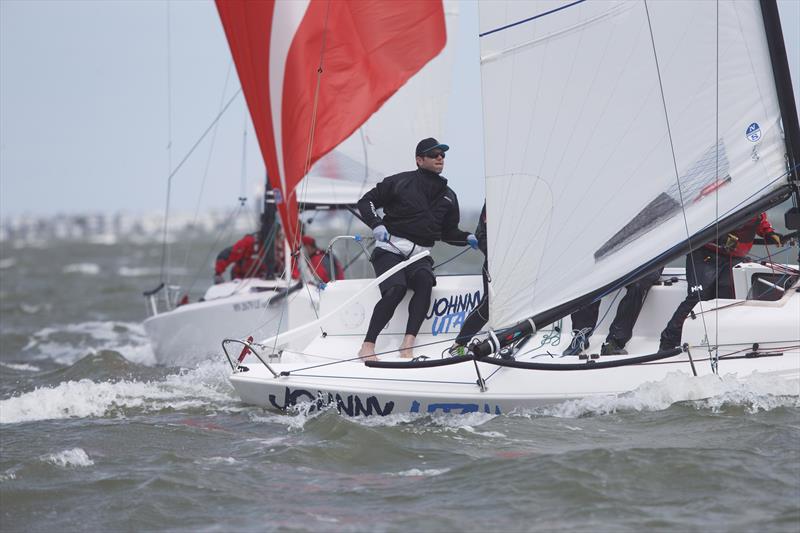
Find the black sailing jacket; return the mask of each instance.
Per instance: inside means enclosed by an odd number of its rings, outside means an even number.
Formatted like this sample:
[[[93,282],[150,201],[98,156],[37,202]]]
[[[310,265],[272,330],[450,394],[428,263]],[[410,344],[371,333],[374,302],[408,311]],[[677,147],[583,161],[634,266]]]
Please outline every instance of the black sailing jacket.
[[[488,256],[487,236],[486,221],[486,204],[484,203],[482,210],[480,214],[478,224],[474,234],[478,240],[478,245],[484,256]]]
[[[358,207],[364,221],[373,229],[381,224],[385,225],[390,234],[405,238],[421,246],[432,247],[437,239],[452,245],[465,246],[468,233],[458,229],[460,215],[457,196],[447,184],[447,180],[435,173],[422,169],[418,169],[387,177],[364,195],[358,203]],[[376,212],[378,208],[384,208],[384,216],[381,221]]]

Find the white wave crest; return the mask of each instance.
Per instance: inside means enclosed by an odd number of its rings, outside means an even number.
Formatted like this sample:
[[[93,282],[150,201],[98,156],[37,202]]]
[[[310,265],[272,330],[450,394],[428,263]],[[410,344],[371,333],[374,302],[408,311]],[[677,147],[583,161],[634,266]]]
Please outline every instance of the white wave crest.
[[[568,401],[552,407],[537,411],[537,415],[551,416],[563,418],[576,418],[588,415],[602,415],[622,411],[658,411],[666,409],[678,402],[694,402],[695,407],[717,410],[724,406],[738,405],[751,412],[766,411],[782,407],[800,407],[800,382],[756,373],[742,380],[734,375],[717,376],[709,375],[695,377],[682,373],[672,373],[659,382],[647,382],[631,392],[616,396],[601,396]]]
[[[159,273],[161,269],[154,267],[129,267],[123,266],[118,269],[118,275],[125,277],[137,277],[155,275]]]
[[[238,463],[239,461],[232,457],[226,457],[214,456],[216,457],[202,458],[195,461],[196,464],[216,465],[221,464],[225,464],[232,465]]]
[[[166,376],[162,381],[142,382],[137,381],[95,382],[87,379],[65,382],[51,388],[42,388],[0,401],[0,424],[27,422],[54,419],[97,417],[109,415],[121,409],[139,409],[149,412],[170,409],[179,410],[208,407],[219,409],[237,400],[226,378],[228,366],[221,362],[214,364],[209,361],[195,369]]]
[[[0,259],[0,270],[5,269],[7,269],[13,267],[16,263],[17,262],[16,258],[12,257],[10,257],[6,258]]]
[[[99,274],[100,270],[99,264],[91,263],[76,263],[67,265],[62,268],[62,273],[75,273],[87,275],[95,275]]]
[[[4,366],[11,369],[19,371],[34,372],[39,372],[40,368],[36,366],[22,363],[0,363],[0,366]]]
[[[20,307],[23,312],[27,314],[36,314],[43,310],[46,312],[52,311],[53,305],[50,303],[45,303],[36,305],[32,304],[24,303],[20,303]]]
[[[129,361],[140,364],[151,365],[155,364],[156,360],[142,325],[138,323],[128,322],[114,322],[91,321],[83,323],[46,327],[33,334],[23,351],[37,350],[39,355],[44,356],[63,364],[71,364],[90,353],[101,350],[110,350],[118,352]],[[71,338],[64,340],[65,332]]]
[[[91,460],[86,452],[81,448],[76,448],[65,450],[58,453],[42,456],[42,460],[62,467],[75,466],[81,467],[94,465],[94,461]]]
[[[389,473],[388,475],[392,476],[409,477],[432,477],[440,475],[448,472],[451,470],[449,468],[439,469],[426,469],[422,470],[414,468],[412,469],[395,473]]]

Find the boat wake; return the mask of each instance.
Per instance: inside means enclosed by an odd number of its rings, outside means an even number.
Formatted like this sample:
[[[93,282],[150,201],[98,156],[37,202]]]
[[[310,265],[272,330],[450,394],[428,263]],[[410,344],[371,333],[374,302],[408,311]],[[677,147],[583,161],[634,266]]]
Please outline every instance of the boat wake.
[[[133,379],[96,381],[87,378],[62,381],[52,387],[40,387],[0,401],[0,424],[6,424],[58,419],[136,416],[143,413],[152,414],[167,410],[172,411],[200,410],[204,412],[235,411],[241,409],[226,378],[227,367],[224,363],[208,361],[191,370],[181,370],[158,379],[146,380]]]
[[[698,409],[719,412],[729,408],[737,408],[752,413],[786,407],[800,407],[800,381],[778,378],[764,374],[755,374],[745,379],[739,379],[732,375],[720,376],[710,375],[695,377],[675,372],[659,382],[649,382],[630,392],[616,396],[601,396],[568,401],[551,407],[529,411],[527,415],[566,418],[576,418],[629,411],[662,411],[677,403],[686,403]]]

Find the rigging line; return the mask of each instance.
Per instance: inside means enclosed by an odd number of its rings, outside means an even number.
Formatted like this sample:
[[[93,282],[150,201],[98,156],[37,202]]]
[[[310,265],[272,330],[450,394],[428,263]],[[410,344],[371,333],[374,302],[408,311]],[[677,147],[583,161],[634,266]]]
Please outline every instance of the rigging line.
[[[455,255],[449,259],[439,264],[432,267],[434,270],[456,259],[465,253],[472,250],[472,248],[468,247],[464,250],[463,250]]]
[[[166,285],[166,289],[165,294],[168,308],[169,306],[169,275],[168,271],[169,265],[168,227],[169,207],[170,207],[172,174],[170,171],[172,164],[172,100],[171,95],[172,91],[171,80],[171,59],[170,0],[165,3],[166,10],[167,72],[167,166],[167,170],[169,174],[167,180],[167,188],[165,205],[161,263],[160,270],[160,282]]]
[[[201,273],[206,267],[210,258],[224,233],[227,233],[233,220],[238,214],[238,213],[242,208],[241,204],[239,207],[232,211],[224,225],[220,229],[204,260],[201,262],[186,292],[188,294],[192,289],[201,275]]]
[[[338,360],[293,370],[292,373],[302,371],[343,363],[357,361],[362,361],[366,358],[371,356],[358,356],[351,358]],[[418,344],[412,346],[413,349],[451,342],[450,338],[445,340],[435,341],[430,343]],[[377,352],[371,355],[377,356],[400,352],[399,348],[381,352]]]
[[[248,112],[246,106],[243,115],[243,131],[241,164],[240,181],[240,201],[246,201],[246,195],[247,157],[247,136]]]
[[[223,108],[212,121],[206,129],[201,135],[175,168],[170,174],[169,178],[171,179],[180,169],[215,125],[242,91],[241,86],[228,101]]]
[[[364,159],[364,174],[359,191],[359,198],[366,192],[364,190],[369,178],[368,155],[363,126],[358,129],[360,136]],[[351,243],[348,239],[345,243],[345,260],[349,266],[351,264],[350,251],[350,247]],[[351,212],[346,228],[346,234],[350,236],[353,223],[357,218]],[[356,258],[360,257],[364,250],[359,246]],[[347,267],[346,265],[342,270],[346,271]]]
[[[170,186],[172,179],[182,166],[188,159],[206,136],[214,127],[229,107],[242,91],[240,87],[232,97],[228,101],[223,108],[212,121],[206,129],[197,140],[174,170],[170,174],[168,178],[167,199],[167,213],[169,208]],[[167,232],[166,217],[165,215],[164,242],[163,247],[166,247],[166,240]],[[164,259],[165,254],[162,247],[162,273],[161,280],[163,283]],[[213,253],[213,248],[209,253]],[[214,242],[216,246],[217,241]]]
[[[182,270],[188,272],[189,253],[193,245],[197,242],[199,235],[198,226],[197,222],[199,218],[200,206],[208,175],[216,141],[218,122],[214,127],[202,179],[197,198],[194,215],[192,221],[192,226],[194,234],[194,239],[187,244]],[[230,78],[231,71],[233,67],[232,59],[229,63],[221,96],[220,97],[219,106],[220,110],[224,104],[224,100]]]
[[[500,31],[526,23],[574,6],[583,2],[586,0],[577,0],[571,3],[534,16],[493,29],[483,33],[479,33],[479,37],[487,36]]]
[[[343,379],[371,381],[402,382],[442,384],[465,385],[476,386],[474,381],[463,382],[459,381],[433,380],[393,378],[384,378],[370,377],[352,376],[328,375],[300,374],[300,377]],[[290,371],[291,375],[297,371]]]
[[[360,249],[358,253],[347,263],[343,266],[343,271],[346,273],[350,266],[352,266],[364,253],[364,249]],[[366,256],[367,262],[369,259],[369,255]],[[374,248],[374,243],[373,246]],[[369,246],[368,244],[367,247]]]
[[[649,32],[659,85],[659,89],[663,107],[670,149],[676,180],[681,209],[685,227],[689,249],[693,249],[683,195],[681,188],[680,177],[678,170],[674,144],[664,92],[663,84],[654,37],[647,0],[643,1],[647,19]],[[699,280],[693,258],[687,262],[687,267],[690,265],[694,273],[695,280]],[[705,318],[702,316],[704,332],[707,338],[708,334]],[[701,312],[703,311],[703,306],[700,293],[697,294]],[[693,287],[688,287],[690,293]],[[687,257],[692,257],[690,253]]]
[[[317,280],[322,284],[322,279],[317,275],[316,271],[311,264],[310,258],[305,255],[304,250],[298,248],[296,260],[299,273],[302,281],[303,275],[303,270],[300,265],[300,261],[303,261],[306,265],[307,269],[311,274],[313,280]],[[312,281],[304,282],[304,284],[309,298],[309,302],[314,313],[316,320],[319,320],[320,316],[317,307],[313,302],[313,296],[311,289]],[[325,332],[321,324],[319,326],[320,333],[324,334]],[[335,272],[331,272],[331,276],[335,276]],[[318,291],[321,292],[318,285],[317,284]]]
[[[265,264],[266,253],[274,238],[276,232],[275,231],[276,226],[274,224],[263,243],[261,243],[261,248],[256,255],[256,258],[245,273],[244,278],[250,278],[257,277],[253,275]],[[238,288],[234,293],[238,292]]]
[[[314,95],[309,133],[309,137],[304,165],[304,170],[303,175],[307,177],[311,166],[311,161],[318,109],[320,91],[326,48],[328,33],[328,26],[331,4],[331,0],[327,1],[326,12],[323,26],[322,39],[320,47],[320,53]],[[294,222],[296,228],[293,247],[299,247],[300,241],[300,217]],[[305,180],[303,188],[307,188],[309,180]],[[296,189],[291,194],[295,194]]]
[[[717,0],[715,4],[715,110],[715,180],[719,181],[719,150],[720,146],[719,137],[719,0]],[[714,192],[715,196],[715,242],[719,243],[719,191],[720,187],[716,187]],[[715,344],[719,344],[719,305],[715,310]],[[713,369],[716,370],[719,358],[719,347],[717,346],[714,351],[714,360],[712,364]],[[719,297],[719,275],[717,275],[715,281],[715,293],[718,300]],[[719,272],[719,254],[716,254],[716,264],[717,272]],[[730,273],[731,285],[733,284],[732,260]],[[710,353],[712,344],[708,343],[709,354]]]
[[[329,14],[330,13],[331,1],[329,0],[326,7],[326,13],[323,28],[322,38],[316,81],[307,149],[304,165],[304,170],[303,175],[308,176],[311,164],[312,151],[318,110],[319,97],[324,61],[325,49],[327,41]],[[300,233],[301,227],[301,221],[299,215],[295,221],[287,221],[287,224],[295,224],[294,241],[290,248],[299,252],[300,248],[301,237]],[[318,312],[316,308],[313,304],[311,291],[309,284],[305,283],[309,299],[317,319],[319,318]],[[277,336],[273,346],[273,352],[276,348],[277,344]],[[304,188],[308,187],[308,180],[304,180]],[[282,310],[282,314],[289,308],[285,305]],[[321,333],[325,333],[320,324],[319,328]],[[296,195],[296,187],[290,194]]]

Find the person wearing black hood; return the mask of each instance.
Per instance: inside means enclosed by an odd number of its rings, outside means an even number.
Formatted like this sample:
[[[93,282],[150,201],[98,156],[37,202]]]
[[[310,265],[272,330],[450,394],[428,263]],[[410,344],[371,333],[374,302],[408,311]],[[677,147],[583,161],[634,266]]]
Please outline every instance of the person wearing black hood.
[[[417,253],[431,249],[437,240],[453,245],[478,247],[476,236],[459,228],[460,214],[457,196],[441,175],[448,146],[431,137],[418,142],[415,153],[417,169],[385,178],[359,200],[358,207],[362,218],[373,231],[376,244],[371,260],[378,276]],[[378,334],[388,323],[409,288],[415,292],[409,303],[409,316],[405,334],[400,347],[400,357],[411,357],[415,341],[430,304],[432,288],[436,284],[432,258],[428,256],[411,264],[388,278],[380,284],[381,298],[374,308],[366,336],[358,355],[364,359],[375,359],[375,344]],[[379,217],[377,211],[381,207],[384,211],[383,218]]]

